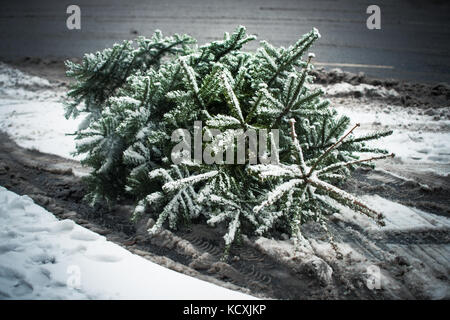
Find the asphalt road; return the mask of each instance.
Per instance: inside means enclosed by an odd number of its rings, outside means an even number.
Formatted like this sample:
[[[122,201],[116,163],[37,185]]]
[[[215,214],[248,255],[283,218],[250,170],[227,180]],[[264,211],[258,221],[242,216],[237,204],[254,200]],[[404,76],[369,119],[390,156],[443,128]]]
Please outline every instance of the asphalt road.
[[[337,67],[354,72],[363,72],[374,77],[404,79],[429,82],[450,82],[450,1],[408,1],[358,0],[353,1],[331,0],[306,0],[302,1],[286,0],[264,0],[260,1],[244,0],[212,0],[208,1],[194,0],[138,0],[134,1],[112,0],[89,1],[85,0],[72,0],[12,1],[0,0],[0,58],[5,59],[26,57],[81,57],[84,53],[100,50],[124,39],[131,39],[139,35],[150,36],[156,28],[166,34],[179,33],[188,33],[197,38],[200,44],[223,37],[223,31],[231,31],[239,24],[245,25],[249,32],[276,45],[288,46],[294,42],[304,33],[317,26],[323,36],[312,50],[316,55],[318,65],[329,69]],[[66,9],[69,4],[78,4],[81,9],[81,30],[68,30],[66,26]],[[377,4],[381,9],[381,30],[369,30],[366,26],[366,8],[371,4]],[[254,49],[257,43],[247,45],[247,49]]]

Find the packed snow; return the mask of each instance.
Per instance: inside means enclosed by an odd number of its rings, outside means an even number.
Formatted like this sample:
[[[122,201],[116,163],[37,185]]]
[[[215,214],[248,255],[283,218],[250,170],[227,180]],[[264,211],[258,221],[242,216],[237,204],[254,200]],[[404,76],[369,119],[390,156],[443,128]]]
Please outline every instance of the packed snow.
[[[0,299],[190,299],[254,299],[254,297],[227,289],[165,268],[134,254],[70,220],[59,220],[52,214],[36,204],[27,196],[20,196],[0,186]]]
[[[450,246],[446,243],[413,242],[409,243],[390,241],[384,242],[381,246],[368,239],[364,234],[369,234],[374,238],[382,237],[389,232],[396,234],[414,234],[415,231],[429,233],[436,231],[448,232],[450,225],[449,218],[428,213],[396,203],[376,195],[366,195],[361,197],[366,203],[383,213],[385,217],[386,226],[380,227],[371,219],[346,207],[335,204],[341,211],[334,214],[338,221],[345,221],[363,228],[364,232],[357,241],[348,238],[345,242],[337,241],[336,245],[344,259],[336,259],[336,251],[329,242],[322,239],[310,239],[298,248],[294,244],[292,240],[279,240],[260,237],[252,244],[256,246],[263,252],[289,265],[295,270],[306,270],[315,274],[324,285],[333,281],[332,273],[340,269],[348,269],[352,277],[357,277],[366,282],[367,287],[372,286],[375,279],[379,287],[386,291],[392,292],[394,297],[399,289],[407,283],[407,288],[419,291],[429,299],[450,299],[450,289],[446,276],[449,270],[448,257]],[[402,283],[380,261],[380,256],[382,261],[390,261],[394,262],[401,256],[409,267],[406,283]],[[350,233],[354,232],[350,226],[346,231]],[[333,268],[330,267],[329,261],[333,261]]]

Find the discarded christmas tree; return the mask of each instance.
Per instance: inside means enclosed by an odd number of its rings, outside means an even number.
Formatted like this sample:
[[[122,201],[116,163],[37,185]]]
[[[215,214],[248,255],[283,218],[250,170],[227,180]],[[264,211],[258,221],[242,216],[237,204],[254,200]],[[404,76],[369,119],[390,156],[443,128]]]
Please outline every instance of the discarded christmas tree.
[[[194,39],[186,35],[163,38],[159,31],[150,39],[138,38],[136,49],[130,40],[98,53],[86,55],[81,64],[67,63],[68,75],[77,79],[68,94],[69,101],[66,105],[67,117],[87,113],[86,121],[77,133],[77,152],[86,156],[82,163],[94,169],[86,179],[90,192],[86,197],[92,204],[101,201],[113,202],[127,196],[136,200],[135,220],[145,213],[156,216],[156,223],[148,232],[155,233],[166,224],[175,229],[180,222],[205,221],[211,225],[226,223],[229,231],[224,236],[226,246],[230,247],[239,232],[262,235],[276,230],[287,232],[296,239],[302,239],[299,226],[309,221],[318,221],[326,228],[327,215],[339,210],[334,204],[340,203],[373,218],[382,225],[382,214],[371,209],[360,200],[338,188],[338,184],[357,166],[371,165],[371,161],[392,156],[385,151],[368,147],[364,142],[391,134],[391,132],[379,132],[356,138],[352,132],[358,125],[349,130],[350,118],[338,115],[327,100],[321,100],[322,90],[311,91],[308,84],[312,82],[312,53],[304,62],[303,57],[320,35],[315,28],[289,48],[276,48],[264,41],[256,52],[241,51],[242,46],[256,37],[246,35],[245,27],[239,27],[231,36],[226,33],[224,39],[197,48]],[[225,150],[237,151],[237,141],[243,137],[235,134],[250,129],[267,131],[279,129],[278,139],[269,133],[270,152],[260,152],[260,163],[251,162],[252,155],[248,152],[244,156],[245,161],[224,162],[217,158]],[[199,162],[186,157],[186,150],[175,156],[173,150],[179,141],[173,139],[173,133],[184,128],[184,134],[204,137],[200,146],[203,153],[219,161]],[[193,124],[201,120],[205,125],[201,131]],[[361,153],[376,154],[364,159],[358,158]],[[183,160],[173,162],[177,156]]]

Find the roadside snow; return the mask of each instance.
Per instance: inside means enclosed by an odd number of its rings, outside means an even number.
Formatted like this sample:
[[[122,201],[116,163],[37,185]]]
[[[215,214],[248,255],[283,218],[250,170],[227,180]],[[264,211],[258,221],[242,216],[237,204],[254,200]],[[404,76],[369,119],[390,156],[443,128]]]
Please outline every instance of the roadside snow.
[[[325,93],[329,96],[346,96],[351,95],[373,97],[396,97],[399,95],[397,91],[393,89],[387,89],[381,86],[375,86],[367,84],[363,84],[353,85],[346,82],[342,82],[340,83],[333,84],[324,88]]]
[[[335,215],[346,221],[354,223],[359,225],[368,231],[381,232],[391,230],[401,231],[442,229],[446,228],[450,229],[450,218],[425,212],[416,208],[406,206],[389,200],[379,196],[380,195],[365,195],[360,197],[370,207],[382,213],[385,217],[385,226],[380,227],[371,219],[346,207],[336,204],[340,208],[341,212]]]
[[[53,154],[66,158],[80,160],[81,156],[74,156],[70,154],[75,151],[75,144],[73,136],[67,136],[78,129],[79,120],[65,119],[63,107],[61,103],[54,101],[30,101],[20,100],[0,99],[0,130],[8,133],[17,144],[22,147],[32,149],[36,149],[42,152]]]
[[[382,227],[382,230],[400,230],[425,229],[450,228],[450,219],[444,216],[434,214],[425,212],[416,208],[404,206],[404,205],[390,201],[377,195],[366,195],[361,197],[370,207],[383,213],[385,217],[386,226]]]
[[[447,107],[423,110],[423,108],[403,106],[372,102],[370,98],[398,97],[398,92],[393,89],[387,89],[383,87],[364,84],[353,85],[346,82],[341,82],[323,87],[317,84],[309,85],[313,89],[322,88],[327,96],[332,100],[333,107],[341,114],[350,117],[353,124],[360,122],[361,126],[355,133],[356,137],[376,131],[393,130],[393,135],[374,141],[369,142],[370,146],[387,149],[396,154],[396,159],[414,166],[420,164],[419,170],[431,172],[438,175],[445,176],[450,175],[450,113]],[[365,99],[357,99],[353,97],[364,97]]]
[[[0,62],[0,130],[8,133],[18,145],[26,148],[35,149],[45,153],[55,154],[67,158],[80,160],[81,156],[75,157],[70,154],[75,151],[75,144],[73,136],[66,136],[77,129],[82,118],[67,120],[64,116],[64,109],[61,100],[62,93],[52,84],[48,80],[27,74]]]
[[[390,152],[395,153],[396,159],[402,161],[402,163],[415,165],[420,164],[423,171],[432,171],[436,174],[446,176],[450,174],[450,120],[446,119],[447,108],[435,109],[428,115],[426,111],[418,108],[405,108],[400,106],[388,105],[367,105],[347,106],[338,105],[334,108],[341,114],[350,117],[352,123],[360,123],[362,126],[355,131],[355,136],[361,136],[372,132],[388,130],[395,131],[392,135],[374,141],[370,141],[369,145],[373,147],[386,149]],[[433,168],[438,164],[438,170]]]
[[[190,299],[254,299],[254,297],[227,289],[172,271],[131,253],[125,249],[107,240],[103,237],[68,220],[59,220],[52,214],[36,204],[27,196],[20,196],[0,186],[0,299]]]
[[[46,79],[26,74],[17,69],[11,67],[4,63],[0,62],[0,96],[25,99],[47,99],[56,96],[56,93],[51,90],[53,85]]]

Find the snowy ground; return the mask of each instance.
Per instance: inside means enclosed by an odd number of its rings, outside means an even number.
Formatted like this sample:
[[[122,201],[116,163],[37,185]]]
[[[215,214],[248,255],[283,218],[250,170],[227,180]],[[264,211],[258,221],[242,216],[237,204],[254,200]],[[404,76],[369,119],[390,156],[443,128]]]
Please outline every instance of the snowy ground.
[[[404,107],[389,105],[379,105],[363,108],[350,108],[342,106],[335,107],[339,112],[348,116],[356,123],[361,123],[361,128],[358,132],[361,134],[372,132],[376,130],[393,129],[394,133],[393,135],[371,142],[372,147],[385,148],[395,153],[397,159],[403,163],[413,165],[420,164],[423,170],[429,171],[444,176],[450,175],[450,120],[444,119],[435,120],[435,115],[422,114],[423,110],[416,108],[408,108],[406,111]],[[448,107],[436,110],[435,114],[447,113]]]
[[[55,216],[36,204],[27,196],[20,196],[0,186],[0,299],[178,299],[252,299],[253,297],[208,283],[165,268],[134,254],[119,246],[108,241],[104,237],[78,225],[71,220],[58,220]]]
[[[396,154],[396,160],[407,165],[419,165],[419,170],[432,172],[439,175],[446,176],[450,173],[450,111],[448,105],[443,105],[439,108],[425,110],[419,106],[406,108],[402,106],[381,102],[361,103],[361,99],[347,98],[355,96],[362,97],[363,100],[369,98],[391,98],[396,97],[400,94],[396,90],[362,83],[357,85],[342,82],[330,85],[324,87],[325,94],[332,100],[334,108],[340,113],[351,118],[353,124],[358,122],[362,126],[355,131],[355,135],[363,135],[374,131],[393,130],[395,134],[369,143],[370,145],[379,148],[384,148]],[[346,97],[345,104],[339,103]]]
[[[0,239],[0,297],[25,298],[178,298],[211,298],[238,299],[251,297],[170,271],[141,258],[68,220],[58,221],[52,214],[33,204],[30,198],[18,196],[1,188],[0,193]],[[361,275],[366,280],[368,268],[383,261],[392,261],[401,254],[408,257],[411,268],[406,285],[399,283],[388,271],[382,271],[384,287],[394,292],[390,297],[450,298],[450,287],[448,283],[450,247],[447,241],[426,244],[402,243],[389,240],[391,235],[422,232],[447,234],[450,229],[450,219],[397,203],[375,194],[361,196],[366,202],[385,213],[387,225],[380,229],[369,220],[347,209],[334,216],[338,222],[335,227],[345,224],[342,234],[354,232],[349,223],[363,228],[368,235],[359,235],[358,241],[343,239],[338,245],[346,257],[343,262],[335,262],[334,252],[325,241],[312,239],[311,248],[303,253],[309,259],[303,259],[308,268],[312,268],[325,283],[329,283],[333,272],[330,268]],[[370,97],[382,98],[399,95],[395,90],[363,84],[338,83],[324,88],[339,113],[348,115],[354,123],[362,123],[357,135],[376,130],[393,129],[395,134],[373,144],[385,148],[398,155],[393,162],[386,161],[379,164],[380,170],[371,174],[374,180],[385,171],[394,178],[399,176],[404,182],[405,167],[414,174],[437,175],[446,183],[450,170],[450,124],[448,107],[444,106],[431,111],[415,107],[408,108],[380,102],[375,98],[372,104]],[[8,133],[18,145],[73,159],[74,144],[73,137],[65,135],[74,131],[81,120],[65,120],[60,99],[64,90],[41,78],[29,76],[0,62],[0,130]],[[290,240],[280,241],[261,238],[255,242],[261,251],[278,258],[294,268],[298,268],[298,261]],[[70,271],[81,270],[81,289],[74,289],[67,285]],[[355,93],[367,100],[350,97]],[[427,261],[426,267],[421,267],[421,261]],[[105,270],[100,275],[94,271]]]
[[[67,120],[64,116],[64,110],[61,101],[61,97],[64,91],[53,85],[47,80],[42,78],[25,74],[0,62],[0,130],[8,133],[21,146],[27,148],[33,148],[46,153],[56,154],[62,157],[80,159],[71,155],[71,152],[75,151],[75,143],[72,136],[68,135],[74,132],[77,128],[82,118]]]

